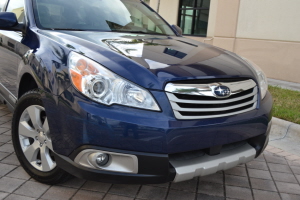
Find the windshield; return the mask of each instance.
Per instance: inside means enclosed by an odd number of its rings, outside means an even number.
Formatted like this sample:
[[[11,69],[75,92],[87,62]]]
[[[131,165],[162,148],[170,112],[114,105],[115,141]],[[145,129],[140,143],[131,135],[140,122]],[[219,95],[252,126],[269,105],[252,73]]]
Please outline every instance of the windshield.
[[[34,0],[33,4],[36,21],[38,27],[43,29],[64,30],[80,30],[122,32],[142,33],[153,34],[174,35],[174,33],[168,25],[154,12],[138,0]]]

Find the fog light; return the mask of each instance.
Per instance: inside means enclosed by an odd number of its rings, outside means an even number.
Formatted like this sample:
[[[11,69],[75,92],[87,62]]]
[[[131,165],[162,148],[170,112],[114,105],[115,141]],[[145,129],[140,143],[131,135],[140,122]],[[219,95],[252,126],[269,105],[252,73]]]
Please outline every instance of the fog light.
[[[88,157],[88,159],[89,163],[93,165],[96,168],[108,167],[105,165],[107,165],[110,159],[109,156],[110,158],[109,154],[103,153],[93,152],[95,153],[90,153]]]
[[[102,166],[106,165],[108,163],[109,159],[109,158],[108,154],[101,153],[97,155],[96,161],[97,165]]]
[[[109,152],[100,150],[92,149],[88,149],[81,151],[76,157],[74,161],[74,162],[80,165],[85,167],[94,169],[110,171],[126,173],[130,173],[137,174],[138,172],[138,161],[137,156],[128,154],[124,154],[113,152]]]

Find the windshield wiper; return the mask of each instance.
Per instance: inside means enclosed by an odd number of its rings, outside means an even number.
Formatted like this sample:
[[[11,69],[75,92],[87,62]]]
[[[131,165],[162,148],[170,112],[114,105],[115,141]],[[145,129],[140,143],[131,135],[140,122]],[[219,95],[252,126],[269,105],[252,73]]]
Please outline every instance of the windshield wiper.
[[[140,31],[127,31],[130,33],[137,33],[150,34],[148,32]]]
[[[126,30],[122,30],[116,29],[118,30],[111,30],[111,32],[118,32],[131,33],[136,33],[149,34],[148,32],[140,31],[134,31]]]
[[[83,29],[78,29],[64,28],[54,28],[50,30],[61,30],[74,31],[87,31]]]
[[[166,34],[156,33],[147,32],[141,31],[128,31],[116,30],[111,31],[114,32],[118,32],[133,33],[139,33],[143,34],[158,35],[162,35],[166,36]]]

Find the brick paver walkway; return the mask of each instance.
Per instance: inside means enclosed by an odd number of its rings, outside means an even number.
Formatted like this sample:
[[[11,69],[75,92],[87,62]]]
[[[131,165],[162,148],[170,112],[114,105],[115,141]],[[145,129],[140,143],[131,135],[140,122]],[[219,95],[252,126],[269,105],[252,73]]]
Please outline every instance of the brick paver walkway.
[[[11,134],[10,130],[12,114],[4,106],[0,104],[0,199],[16,199],[27,200],[34,199],[45,199],[52,200],[67,199],[94,200],[98,199],[111,200],[152,199],[184,200],[207,199],[211,200],[232,199],[241,199],[270,200],[285,199],[300,200],[300,157],[296,155],[292,155],[280,149],[269,146],[263,155],[248,164],[239,166],[230,170],[180,183],[170,183],[155,185],[127,185],[111,184],[89,181],[75,178],[59,186],[51,186],[38,183],[29,177],[19,164],[14,152],[11,142]]]

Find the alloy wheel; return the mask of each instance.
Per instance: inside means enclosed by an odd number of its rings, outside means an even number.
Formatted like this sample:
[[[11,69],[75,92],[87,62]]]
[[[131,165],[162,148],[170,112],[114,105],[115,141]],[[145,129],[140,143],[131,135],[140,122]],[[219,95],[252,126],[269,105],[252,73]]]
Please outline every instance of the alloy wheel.
[[[31,165],[38,170],[44,172],[48,172],[56,167],[56,163],[53,154],[53,148],[51,139],[49,133],[50,133],[49,129],[48,120],[46,115],[45,110],[42,106],[37,105],[33,105],[26,108],[23,112],[20,118],[19,125],[19,139],[22,150],[26,158]]]

